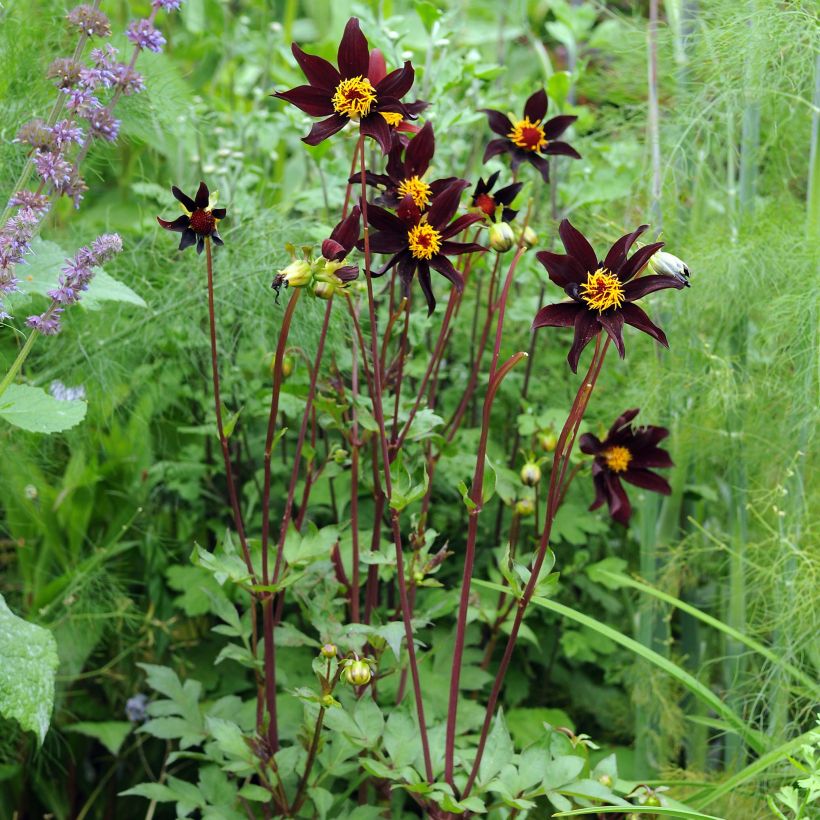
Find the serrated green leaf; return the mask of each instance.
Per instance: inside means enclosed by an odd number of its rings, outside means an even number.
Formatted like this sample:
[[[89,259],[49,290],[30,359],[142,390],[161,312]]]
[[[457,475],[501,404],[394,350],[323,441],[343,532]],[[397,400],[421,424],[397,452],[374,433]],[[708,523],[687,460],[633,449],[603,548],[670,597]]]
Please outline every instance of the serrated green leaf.
[[[0,398],[0,418],[17,427],[31,432],[42,433],[54,433],[69,429],[80,423],[86,415],[87,403],[82,400],[58,400],[40,388],[22,384],[10,384]]]
[[[125,739],[134,727],[129,721],[108,721],[106,722],[81,722],[65,727],[67,731],[76,732],[97,739],[111,754],[116,756]]]

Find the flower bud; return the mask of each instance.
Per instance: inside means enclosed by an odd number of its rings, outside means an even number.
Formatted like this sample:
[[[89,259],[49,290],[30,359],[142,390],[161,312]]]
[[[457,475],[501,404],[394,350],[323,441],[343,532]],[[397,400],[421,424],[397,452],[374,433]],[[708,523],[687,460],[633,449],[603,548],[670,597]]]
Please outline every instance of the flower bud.
[[[349,453],[345,450],[341,448],[336,448],[332,455],[333,460],[339,465],[343,465],[346,461],[348,459]]]
[[[553,452],[557,445],[557,438],[553,431],[539,433],[538,437],[539,445],[547,452]]]
[[[344,675],[346,680],[350,685],[361,686],[368,684],[373,676],[368,662],[357,659],[349,662],[344,671]]]
[[[318,281],[314,283],[313,290],[313,294],[318,298],[325,300],[330,300],[334,295],[338,287],[333,283],[325,281]]]
[[[297,259],[292,262],[285,269],[279,270],[272,283],[271,287],[278,292],[281,287],[303,287],[311,282],[312,274],[311,266],[306,260]]]
[[[515,509],[515,513],[520,517],[526,517],[534,513],[534,501],[530,498],[522,498],[516,502]]]
[[[414,582],[417,585],[423,582],[425,576],[423,572],[419,571],[415,571],[413,576]]]
[[[284,355],[282,362],[282,374],[284,378],[288,378],[293,371],[294,364],[294,360],[292,356]]]
[[[510,250],[513,246],[515,239],[514,233],[512,228],[507,222],[492,223],[489,229],[489,246],[497,253],[504,253]]]
[[[330,694],[324,694],[321,699],[321,705],[325,708],[329,708],[333,707],[337,703],[334,697]]]
[[[602,785],[607,788],[611,788],[614,782],[612,776],[608,774],[603,774],[598,778],[598,782]]]
[[[649,266],[655,274],[672,276],[687,287],[689,287],[690,272],[685,262],[672,254],[662,251],[658,251],[649,259]]]
[[[538,241],[537,234],[528,226],[518,232],[518,239],[523,242],[523,244],[526,248],[530,249],[536,245]]]
[[[321,647],[320,652],[323,657],[329,659],[335,657],[337,653],[337,648],[334,644],[326,643]]]
[[[530,461],[525,463],[520,472],[520,476],[523,483],[527,486],[536,486],[540,481],[542,476],[540,468],[537,463]]]

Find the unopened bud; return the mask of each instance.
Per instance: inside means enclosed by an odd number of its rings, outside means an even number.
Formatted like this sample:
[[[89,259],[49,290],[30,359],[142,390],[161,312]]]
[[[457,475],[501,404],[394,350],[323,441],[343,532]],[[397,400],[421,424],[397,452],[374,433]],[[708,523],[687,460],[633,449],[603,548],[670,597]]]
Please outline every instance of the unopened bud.
[[[334,644],[326,643],[321,647],[320,652],[322,656],[329,659],[335,657],[337,653],[337,648]]]
[[[350,685],[361,686],[368,684],[372,678],[372,674],[370,666],[366,661],[358,660],[354,660],[349,662],[344,671],[344,675],[346,680]]]
[[[557,445],[557,438],[553,432],[543,432],[538,435],[538,440],[541,447],[548,452],[553,452]]]
[[[324,300],[330,300],[335,294],[337,287],[335,284],[325,281],[317,281],[314,285],[313,290],[313,294],[317,297]]]
[[[296,259],[284,269],[279,270],[271,285],[274,290],[278,292],[281,287],[303,287],[310,282],[312,275],[311,265],[306,260]]]
[[[324,694],[321,699],[321,705],[325,708],[330,708],[338,704],[334,697],[330,694]]]
[[[535,486],[540,482],[542,474],[540,468],[537,463],[529,461],[521,468],[520,476],[523,483],[527,486]]]
[[[292,356],[287,355],[283,357],[282,364],[282,374],[284,378],[288,378],[293,371],[294,364],[294,360]]]
[[[537,234],[527,225],[519,234],[519,238],[525,247],[529,249],[533,247],[537,244],[538,240]]]
[[[333,460],[340,465],[344,464],[347,459],[349,455],[347,451],[341,448],[336,448],[332,455]]]
[[[688,266],[679,258],[670,253],[662,251],[658,251],[649,259],[649,266],[656,274],[672,276],[685,286],[689,287],[690,272]]]
[[[520,517],[526,517],[534,513],[534,501],[529,498],[524,498],[517,501],[515,507],[515,513]]]
[[[419,571],[415,571],[413,576],[415,584],[420,584],[424,579],[424,573]]]
[[[489,230],[489,244],[492,250],[498,253],[504,253],[508,251],[512,248],[515,241],[515,236],[512,228],[507,222],[498,222],[491,224]]]

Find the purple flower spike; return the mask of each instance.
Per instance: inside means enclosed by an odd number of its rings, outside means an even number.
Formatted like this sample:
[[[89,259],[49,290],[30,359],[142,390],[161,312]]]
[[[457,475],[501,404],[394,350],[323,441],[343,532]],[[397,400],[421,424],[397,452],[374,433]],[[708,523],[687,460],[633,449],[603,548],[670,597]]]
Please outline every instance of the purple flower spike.
[[[183,0],[153,0],[152,7],[157,9],[161,8],[167,11],[175,11],[179,9]]]
[[[166,41],[163,35],[146,19],[141,19],[131,23],[126,31],[126,35],[131,42],[137,47],[155,52],[160,52]]]

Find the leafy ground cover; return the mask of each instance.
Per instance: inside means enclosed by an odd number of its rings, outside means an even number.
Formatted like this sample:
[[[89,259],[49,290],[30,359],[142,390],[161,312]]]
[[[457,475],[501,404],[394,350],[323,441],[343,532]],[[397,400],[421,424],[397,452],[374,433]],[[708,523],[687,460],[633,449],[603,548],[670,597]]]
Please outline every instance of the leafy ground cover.
[[[820,795],[816,501],[814,431],[817,398],[818,90],[813,6],[717,0],[706,3],[410,2],[163,0],[82,7],[13,1],[0,10],[0,187],[5,210],[0,228],[0,564],[0,818],[529,816],[816,817]],[[625,250],[607,250],[644,223]]]

